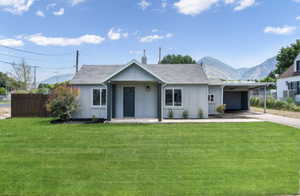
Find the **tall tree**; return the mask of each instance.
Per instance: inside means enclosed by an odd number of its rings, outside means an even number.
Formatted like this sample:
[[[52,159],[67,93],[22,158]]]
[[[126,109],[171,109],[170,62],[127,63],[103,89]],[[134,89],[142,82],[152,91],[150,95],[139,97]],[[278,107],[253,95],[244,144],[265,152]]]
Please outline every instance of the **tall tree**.
[[[271,78],[273,75],[273,78],[275,74],[281,74],[287,70],[294,62],[295,59],[300,52],[300,40],[297,40],[296,43],[291,44],[290,46],[281,48],[281,49],[278,55],[277,54],[277,59],[278,63],[277,63],[275,71],[270,74]]]
[[[166,56],[162,59],[160,63],[163,64],[196,64],[196,62],[191,56],[185,55],[187,56],[177,55],[168,55]]]
[[[15,79],[16,80],[22,84],[22,88],[25,90],[28,90],[30,87],[32,83],[32,70],[31,66],[27,65],[25,61],[23,59],[22,62],[19,64],[12,64],[13,70],[12,74]]]
[[[2,88],[6,89],[10,91],[14,89],[17,89],[21,87],[21,84],[14,79],[8,76],[7,74],[0,72],[0,88]]]

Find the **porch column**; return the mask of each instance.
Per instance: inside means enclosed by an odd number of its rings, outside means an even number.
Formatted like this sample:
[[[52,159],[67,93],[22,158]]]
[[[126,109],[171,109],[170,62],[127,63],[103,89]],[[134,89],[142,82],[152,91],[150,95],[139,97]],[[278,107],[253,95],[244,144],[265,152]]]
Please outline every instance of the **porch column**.
[[[108,83],[107,88],[107,120],[110,121],[111,121],[112,117],[112,84],[110,83]]]
[[[159,83],[157,86],[157,104],[158,120],[161,121],[162,121],[162,94],[161,92],[162,88],[162,84]]]

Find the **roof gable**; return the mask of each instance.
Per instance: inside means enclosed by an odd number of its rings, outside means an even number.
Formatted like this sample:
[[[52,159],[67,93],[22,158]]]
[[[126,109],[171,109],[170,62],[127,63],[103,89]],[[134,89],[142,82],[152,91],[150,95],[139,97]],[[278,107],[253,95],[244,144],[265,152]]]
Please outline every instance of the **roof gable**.
[[[139,66],[135,64],[130,65],[132,66],[127,67],[120,72],[109,79],[111,81],[159,81],[159,79],[158,79],[148,72],[143,69]]]

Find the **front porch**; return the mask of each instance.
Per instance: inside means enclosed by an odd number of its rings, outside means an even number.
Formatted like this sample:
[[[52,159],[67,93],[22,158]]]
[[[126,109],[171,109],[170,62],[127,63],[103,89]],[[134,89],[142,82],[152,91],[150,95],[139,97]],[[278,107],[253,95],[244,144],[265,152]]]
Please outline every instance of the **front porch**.
[[[158,82],[146,81],[123,82],[119,81],[112,81],[107,84],[107,97],[108,100],[107,105],[107,121],[123,122],[127,121],[131,119],[134,121],[138,120],[138,122],[145,120],[148,122],[157,122],[162,120],[162,99],[161,94],[162,88],[162,84]]]

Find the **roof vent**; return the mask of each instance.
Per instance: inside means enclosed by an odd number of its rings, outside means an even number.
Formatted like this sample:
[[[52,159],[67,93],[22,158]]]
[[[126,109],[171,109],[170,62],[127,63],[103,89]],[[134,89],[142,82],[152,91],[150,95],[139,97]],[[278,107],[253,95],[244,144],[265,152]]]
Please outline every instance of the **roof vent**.
[[[146,50],[144,50],[144,55],[141,59],[142,64],[147,64]]]

